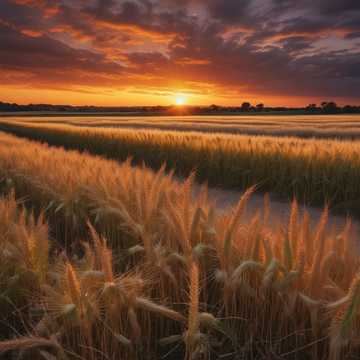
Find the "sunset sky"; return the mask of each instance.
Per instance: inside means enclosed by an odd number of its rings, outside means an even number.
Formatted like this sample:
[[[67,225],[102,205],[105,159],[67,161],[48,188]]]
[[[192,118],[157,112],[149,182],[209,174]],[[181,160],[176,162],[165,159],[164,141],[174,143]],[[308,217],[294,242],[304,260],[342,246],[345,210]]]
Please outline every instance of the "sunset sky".
[[[360,104],[360,0],[108,0],[0,0],[0,101],[24,103],[82,104],[97,105],[169,105],[182,99],[188,104],[208,105],[214,103],[224,105],[239,105],[242,101],[263,102],[267,105],[306,105],[311,102],[319,103],[324,100],[334,100],[341,104]]]

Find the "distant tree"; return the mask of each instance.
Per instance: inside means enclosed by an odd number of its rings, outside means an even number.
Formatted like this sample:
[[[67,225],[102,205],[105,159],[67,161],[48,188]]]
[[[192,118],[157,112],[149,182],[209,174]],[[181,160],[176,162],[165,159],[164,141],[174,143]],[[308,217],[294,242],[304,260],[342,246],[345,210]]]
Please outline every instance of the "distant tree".
[[[264,107],[264,104],[262,103],[260,103],[256,105],[256,110],[259,111],[263,111]]]
[[[339,109],[336,103],[331,101],[332,102],[322,102],[322,109],[324,113],[331,114],[337,113],[339,110]]]
[[[248,102],[243,102],[241,106],[241,110],[245,112],[249,111],[251,107],[251,104]]]
[[[342,108],[342,112],[347,113],[359,113],[360,111],[360,107],[350,105],[346,105]]]
[[[219,111],[220,107],[217,105],[213,104],[209,107],[210,111]]]
[[[318,109],[317,108],[316,104],[309,104],[305,109],[306,111],[310,112],[314,112]]]

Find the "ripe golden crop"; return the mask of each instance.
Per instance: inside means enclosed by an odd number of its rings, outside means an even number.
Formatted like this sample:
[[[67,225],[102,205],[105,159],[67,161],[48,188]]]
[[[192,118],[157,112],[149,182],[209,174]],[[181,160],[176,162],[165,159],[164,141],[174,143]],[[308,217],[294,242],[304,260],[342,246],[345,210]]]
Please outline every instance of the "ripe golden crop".
[[[0,133],[0,173],[3,192],[14,191],[24,202],[18,205],[12,195],[0,201],[2,235],[0,239],[0,289],[7,302],[18,306],[18,310],[10,321],[18,327],[17,336],[9,330],[0,345],[0,353],[12,351],[22,358],[93,359],[157,359],[170,353],[173,359],[201,359],[213,356],[308,358],[340,359],[359,355],[360,294],[359,271],[360,262],[355,243],[349,240],[350,222],[337,236],[327,229],[327,208],[315,228],[309,227],[309,214],[299,214],[297,202],[293,201],[289,221],[277,229],[267,227],[268,200],[263,211],[253,214],[250,220],[243,220],[244,208],[254,189],[250,188],[233,209],[219,213],[208,202],[205,186],[196,198],[192,193],[193,176],[181,183],[175,181],[161,169],[157,172],[77,152],[51,147]],[[8,312],[0,308],[1,324],[7,320]],[[17,281],[24,276],[32,281]]]

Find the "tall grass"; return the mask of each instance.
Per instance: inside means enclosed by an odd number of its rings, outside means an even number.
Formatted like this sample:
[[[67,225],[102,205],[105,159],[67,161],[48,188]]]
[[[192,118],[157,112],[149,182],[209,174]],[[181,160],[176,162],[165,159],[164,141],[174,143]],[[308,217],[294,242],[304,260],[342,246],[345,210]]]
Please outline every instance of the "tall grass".
[[[5,122],[1,121],[0,129],[22,136],[71,149],[76,149],[118,160],[124,160],[131,155],[135,163],[143,162],[148,166],[158,170],[165,161],[168,169],[175,169],[177,174],[187,177],[194,169],[199,182],[207,181],[211,185],[229,188],[244,188],[257,184],[260,190],[271,191],[290,198],[294,197],[309,204],[322,206],[325,202],[340,210],[351,210],[358,215],[360,210],[360,146],[357,142],[347,141],[306,140],[291,138],[259,137],[154,131],[82,128],[76,128],[66,125],[41,125]]]
[[[244,208],[254,189],[248,189],[235,208],[218,214],[206,198],[206,187],[196,199],[191,196],[193,177],[182,183],[175,182],[162,170],[156,173],[85,154],[53,148],[1,133],[0,138],[0,170],[3,192],[14,189],[18,197],[24,197],[26,209],[32,208],[35,215],[22,215],[12,198],[0,202],[4,230],[0,249],[1,271],[10,246],[19,243],[24,251],[19,263],[38,280],[23,285],[37,284],[36,296],[25,290],[30,315],[22,315],[20,330],[0,343],[0,353],[13,352],[21,358],[96,359],[157,359],[163,356],[178,359],[231,358],[340,359],[360,356],[359,337],[360,306],[359,301],[359,258],[354,243],[349,240],[350,222],[338,236],[327,231],[327,208],[315,229],[309,226],[309,214],[300,217],[294,200],[288,223],[277,229],[266,226],[269,203],[265,201],[265,210],[254,215],[250,221],[243,221]],[[41,209],[49,224],[51,242],[46,235],[47,228]],[[18,266],[18,259],[10,256],[13,266]],[[12,281],[6,272],[3,279]]]

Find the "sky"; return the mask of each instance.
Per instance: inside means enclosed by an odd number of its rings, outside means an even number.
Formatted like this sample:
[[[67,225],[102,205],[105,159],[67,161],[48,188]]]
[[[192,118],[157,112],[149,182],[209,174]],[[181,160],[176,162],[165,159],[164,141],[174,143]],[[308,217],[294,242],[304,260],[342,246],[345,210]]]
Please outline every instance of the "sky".
[[[274,106],[300,106],[332,100],[340,104],[360,104],[360,0],[0,0],[0,101],[23,103],[42,103],[87,105],[167,105],[182,101],[191,105],[239,105],[244,101]]]

